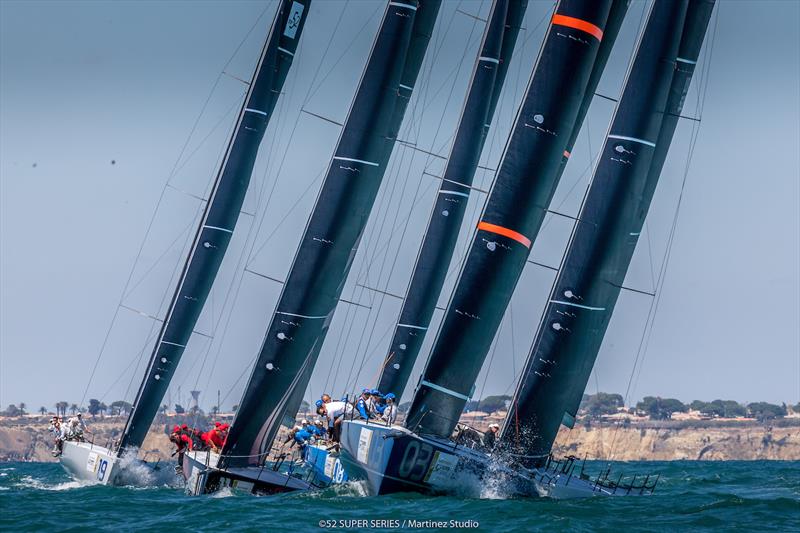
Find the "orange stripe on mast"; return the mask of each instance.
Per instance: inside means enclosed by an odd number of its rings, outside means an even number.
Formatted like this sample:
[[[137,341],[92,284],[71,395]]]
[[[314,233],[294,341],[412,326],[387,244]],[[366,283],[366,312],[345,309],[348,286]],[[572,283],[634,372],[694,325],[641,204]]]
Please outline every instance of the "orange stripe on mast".
[[[603,36],[603,30],[597,26],[586,21],[576,18],[563,15],[555,14],[552,20],[552,24],[573,28],[588,33],[601,41]]]
[[[481,221],[478,225],[477,229],[500,235],[514,240],[522,244],[527,248],[531,248],[531,241],[522,234],[513,230],[500,226]]]

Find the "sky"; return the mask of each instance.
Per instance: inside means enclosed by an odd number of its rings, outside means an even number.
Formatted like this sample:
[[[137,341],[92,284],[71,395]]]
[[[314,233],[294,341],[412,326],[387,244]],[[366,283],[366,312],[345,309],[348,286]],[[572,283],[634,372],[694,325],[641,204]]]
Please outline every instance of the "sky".
[[[276,5],[273,1],[60,2],[4,0],[0,2],[0,405],[23,402],[29,407],[133,398],[152,348],[153,337],[175,279],[229,134]],[[800,400],[800,1],[719,1],[684,114],[702,119],[680,124],[625,285],[658,293],[657,300],[631,291],[621,295],[587,390],[627,393],[629,403],[647,395],[692,399],[791,402]],[[257,274],[284,280],[338,137],[339,127],[303,111],[344,121],[385,4],[376,0],[314,2],[284,93],[263,143],[248,196],[221,273],[171,387],[167,403],[187,403],[189,389],[201,390],[202,407],[237,404],[280,292],[280,284]],[[404,294],[439,182],[427,175],[442,173],[442,160],[408,148],[396,147],[342,298],[355,303],[340,303],[306,398],[375,384],[401,300],[372,290]],[[400,137],[432,153],[448,154],[490,2],[446,0]],[[513,392],[553,279],[552,271],[528,265],[476,387],[476,397]],[[481,163],[495,169],[536,57],[552,2],[531,1]],[[613,112],[614,101],[595,98],[553,204],[561,213],[576,214]],[[597,93],[617,97],[648,3],[634,0]],[[572,227],[569,218],[549,218],[532,250],[532,260],[557,266]],[[474,225],[485,197],[475,193],[463,229]],[[475,185],[488,189],[493,173],[481,169]],[[423,352],[406,393],[408,399],[428,352]],[[425,347],[429,349],[442,314],[437,311]],[[445,305],[456,276],[450,274],[440,305]],[[462,231],[456,255],[463,256],[469,231]]]

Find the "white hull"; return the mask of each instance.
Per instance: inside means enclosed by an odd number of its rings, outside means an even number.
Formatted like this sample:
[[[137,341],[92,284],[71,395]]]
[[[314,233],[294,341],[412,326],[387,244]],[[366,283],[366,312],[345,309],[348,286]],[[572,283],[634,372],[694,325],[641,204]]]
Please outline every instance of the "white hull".
[[[70,475],[77,480],[86,481],[102,484],[113,484],[119,470],[119,459],[116,455],[105,448],[87,442],[65,441],[63,444],[62,453],[59,459],[61,464]]]

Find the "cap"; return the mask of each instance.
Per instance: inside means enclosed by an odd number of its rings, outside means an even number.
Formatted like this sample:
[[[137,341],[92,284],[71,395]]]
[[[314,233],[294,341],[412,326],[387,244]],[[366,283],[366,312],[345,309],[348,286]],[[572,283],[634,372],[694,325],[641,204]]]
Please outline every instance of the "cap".
[[[188,425],[184,423],[181,427],[183,429],[188,429]]]
[[[321,407],[323,405],[323,401],[320,399],[315,402],[316,407]]]
[[[181,426],[175,425],[173,428],[173,433],[175,432],[179,432],[181,428],[179,427]]]
[[[216,423],[215,421],[215,427],[219,427],[223,424],[222,423],[217,421]]]
[[[498,428],[500,427],[499,424],[495,423],[489,424],[488,428]]]
[[[371,389],[370,392],[371,395],[381,396],[381,394],[379,390],[375,389]]]
[[[384,397],[387,400],[394,399],[397,397],[392,393],[387,393]]]
[[[301,421],[301,425],[308,425],[308,423],[309,423],[307,419],[302,419]]]
[[[367,388],[363,388],[365,389],[362,389],[362,394],[366,394],[368,395],[372,394],[371,390]]]

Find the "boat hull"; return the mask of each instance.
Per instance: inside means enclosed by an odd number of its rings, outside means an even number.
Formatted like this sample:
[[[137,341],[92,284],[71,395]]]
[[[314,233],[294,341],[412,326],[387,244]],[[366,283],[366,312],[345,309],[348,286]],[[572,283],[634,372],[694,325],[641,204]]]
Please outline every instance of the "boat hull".
[[[308,490],[315,487],[310,483],[287,473],[275,471],[267,467],[237,467],[221,469],[216,467],[220,456],[212,452],[197,451],[185,453],[183,459],[183,475],[186,481],[186,490],[189,494],[196,495],[213,493],[226,489],[236,492],[263,495],[269,495],[297,491]]]
[[[581,498],[605,495],[622,495],[580,475],[574,475],[574,468],[530,470],[511,467],[493,458],[483,451],[456,445],[450,441],[418,435],[400,426],[387,427],[360,420],[343,421],[340,457],[346,473],[350,479],[366,481],[367,490],[372,495],[388,494],[396,492],[419,492],[433,494],[452,494],[475,497],[547,497],[559,499]]]
[[[346,482],[348,478],[339,456],[339,454],[331,451],[325,446],[321,445],[307,445],[304,451],[303,458],[305,462],[314,473],[314,483],[317,485],[323,485],[340,484]]]
[[[59,458],[62,466],[74,479],[101,484],[113,484],[119,470],[119,458],[113,453],[107,449],[87,442],[65,441],[62,448],[62,453]]]

